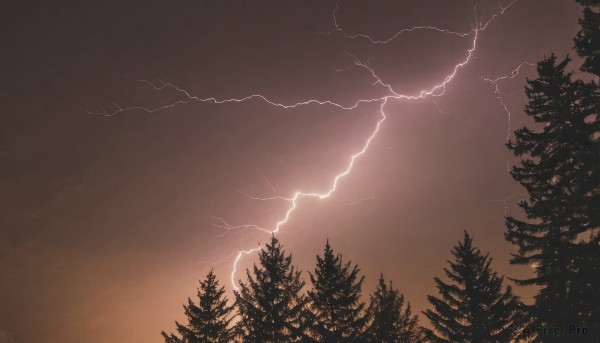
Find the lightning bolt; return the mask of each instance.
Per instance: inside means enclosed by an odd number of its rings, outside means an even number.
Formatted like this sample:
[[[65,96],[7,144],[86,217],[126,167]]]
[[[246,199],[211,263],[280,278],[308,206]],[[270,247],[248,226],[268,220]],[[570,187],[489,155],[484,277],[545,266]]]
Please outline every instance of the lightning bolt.
[[[326,105],[335,107],[342,110],[354,110],[362,104],[375,103],[379,105],[378,121],[360,149],[351,155],[345,168],[333,177],[330,187],[321,193],[296,191],[291,197],[283,197],[275,191],[276,195],[269,197],[256,197],[238,190],[242,194],[254,200],[265,201],[270,201],[274,200],[287,202],[289,206],[285,212],[272,228],[264,228],[255,224],[231,225],[221,218],[217,217],[210,217],[216,221],[210,224],[224,230],[226,234],[235,230],[255,229],[273,235],[279,232],[288,221],[297,208],[299,200],[306,198],[313,198],[319,200],[329,199],[337,190],[341,181],[350,174],[357,160],[366,154],[387,118],[385,108],[389,100],[417,100],[441,96],[446,92],[446,87],[455,77],[460,69],[466,66],[473,58],[481,32],[499,16],[519,0],[514,0],[506,6],[500,6],[500,13],[494,15],[484,23],[482,19],[477,19],[477,4],[475,8],[475,28],[468,32],[458,32],[433,26],[417,26],[400,30],[386,39],[379,40],[365,34],[348,34],[338,23],[337,14],[339,7],[339,0],[332,14],[333,18],[334,29],[327,34],[339,33],[348,39],[366,39],[373,44],[386,44],[403,34],[421,30],[428,30],[460,37],[472,37],[471,47],[467,51],[466,57],[452,67],[450,72],[442,80],[428,88],[418,91],[413,94],[401,94],[394,90],[390,83],[384,81],[370,65],[351,55],[355,66],[362,68],[372,77],[374,86],[381,86],[387,90],[388,94],[381,97],[360,99],[351,104],[342,104],[329,100],[311,99],[294,103],[286,104],[276,102],[260,94],[253,94],[240,98],[218,99],[214,97],[198,97],[172,83],[163,81],[159,79],[155,82],[142,79],[131,79],[145,84],[159,91],[166,89],[172,89],[182,96],[182,99],[159,107],[151,108],[140,106],[122,106],[116,103],[112,103],[113,109],[109,111],[105,109],[99,112],[88,111],[89,114],[111,117],[127,111],[138,110],[148,113],[152,113],[168,109],[183,104],[195,102],[221,104],[243,102],[254,100],[262,101],[272,106],[284,109],[289,109],[309,105]],[[231,255],[235,257],[230,278],[234,289],[238,290],[235,280],[239,262],[245,256],[263,249],[259,244],[258,247],[246,250],[241,250]],[[501,77],[497,79],[488,81],[494,84],[505,78]],[[370,197],[348,205],[354,205],[372,198]],[[438,104],[434,101],[439,110],[443,113]]]
[[[366,153],[373,140],[377,135],[380,130],[382,124],[387,118],[384,109],[389,97],[382,97],[380,100],[380,118],[377,122],[373,131],[366,141],[361,150],[352,155],[346,169],[340,173],[336,175],[329,190],[323,193],[307,193],[299,191],[295,192],[292,198],[279,197],[281,196],[266,198],[257,198],[247,195],[254,199],[259,200],[270,200],[279,199],[289,202],[290,206],[282,219],[278,220],[273,229],[266,229],[254,224],[248,226],[273,234],[278,233],[283,225],[287,223],[291,215],[296,209],[298,205],[298,201],[302,198],[315,198],[321,200],[329,198],[337,189],[340,180],[347,176],[351,171],[357,159]],[[234,289],[238,290],[235,280],[235,276],[237,269],[237,265],[240,259],[244,256],[255,252],[261,249],[260,246],[257,248],[239,252],[234,262],[234,266],[231,275],[231,281]],[[232,230],[240,227],[226,226],[227,229]],[[244,228],[248,225],[244,225],[240,228]]]
[[[332,14],[334,26],[334,29],[326,33],[327,34],[339,33],[349,39],[362,38],[367,39],[370,43],[375,44],[386,44],[392,41],[401,35],[405,33],[422,30],[427,30],[436,31],[443,34],[454,35],[459,37],[463,37],[471,35],[471,32],[458,32],[447,29],[434,26],[415,26],[410,28],[406,28],[399,31],[394,34],[388,38],[381,40],[375,39],[368,35],[360,33],[356,34],[349,34],[338,24],[337,13],[339,10],[339,6],[340,2],[339,0],[336,2],[336,6]]]
[[[262,249],[261,245],[259,244],[257,248],[252,249],[244,251],[242,250],[238,252],[234,261],[233,268],[231,273],[231,277],[232,285],[234,286],[235,290],[239,290],[239,286],[238,288],[235,283],[234,276],[237,271],[237,266],[240,260],[244,255],[248,255],[249,254],[254,253]]]
[[[505,102],[503,97],[500,92],[498,83],[501,81],[506,80],[512,79],[519,75],[520,69],[524,66],[533,66],[535,65],[527,61],[523,62],[514,69],[512,71],[510,74],[498,77],[494,79],[483,77],[482,79],[487,82],[491,83],[494,87],[494,93],[499,101],[507,116],[508,125],[507,126],[507,135],[505,139],[508,142],[512,133],[511,125],[512,115]]]
[[[504,206],[504,216],[507,217],[508,215],[509,205],[509,201],[514,198],[516,197],[520,197],[522,199],[527,197],[527,194],[521,193],[517,193],[509,196],[504,199],[496,199],[488,200],[483,202],[483,205],[487,205],[497,203],[495,204],[500,204]]]
[[[503,97],[499,89],[499,82],[512,79],[518,76],[521,69],[525,66],[536,66],[530,62],[524,61],[512,70],[510,74],[500,76],[493,79],[484,77],[482,79],[487,82],[488,82],[494,86],[494,93],[500,104],[507,116],[507,135],[505,139],[508,142],[512,133],[511,123],[512,121],[512,115],[508,107],[505,102]],[[504,207],[504,216],[507,217],[509,208],[508,201],[513,198],[517,196],[525,197],[525,194],[513,194],[504,199],[487,200],[483,204],[485,205],[493,203],[502,204]],[[507,173],[511,174],[510,173],[510,162],[507,161],[506,164]]]
[[[438,102],[433,99],[431,99],[432,102],[440,113],[444,115],[450,115],[451,113],[444,111],[440,106]]]

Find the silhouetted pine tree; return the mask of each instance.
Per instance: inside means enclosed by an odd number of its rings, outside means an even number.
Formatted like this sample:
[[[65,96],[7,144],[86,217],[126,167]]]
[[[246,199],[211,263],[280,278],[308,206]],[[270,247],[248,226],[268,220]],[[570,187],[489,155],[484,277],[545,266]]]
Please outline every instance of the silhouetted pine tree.
[[[589,327],[592,339],[600,340],[600,212],[600,88],[594,79],[589,85],[593,90],[586,100],[593,108],[596,118],[588,117],[588,124],[593,132],[589,137],[596,144],[596,152],[595,159],[587,162],[592,172],[589,179],[593,181],[578,193],[586,193],[590,195],[585,203],[589,221],[590,240],[586,242],[580,242],[576,248],[575,270],[578,276],[574,286],[575,298],[575,307],[580,309],[581,317],[588,320],[583,323]],[[585,6],[583,16],[579,22],[582,28],[575,40],[575,48],[578,54],[584,61],[581,70],[600,77],[600,0],[578,0],[579,3]]]
[[[335,255],[327,240],[324,251],[323,257],[317,255],[317,262],[314,274],[309,272],[312,288],[308,291],[309,305],[310,328],[311,336],[318,342],[331,343],[364,342],[364,332],[368,319],[368,314],[365,310],[365,303],[361,301],[361,292],[364,276],[358,277],[359,270],[357,265],[351,268],[351,262],[343,263],[341,255]]]
[[[234,337],[233,329],[229,325],[232,319],[231,314],[234,306],[228,306],[228,299],[224,295],[225,291],[223,286],[219,288],[219,284],[212,270],[211,270],[204,281],[200,281],[200,288],[198,291],[199,302],[197,306],[192,300],[188,298],[188,306],[184,305],[184,310],[188,320],[188,325],[184,326],[176,322],[177,330],[181,336],[181,339],[172,333],[169,337],[163,330],[162,334],[166,343],[223,343],[230,342]]]
[[[508,285],[503,291],[503,277],[498,277],[490,266],[492,260],[488,254],[482,255],[479,249],[472,245],[472,239],[465,230],[463,241],[458,243],[451,251],[456,261],[448,261],[451,270],[444,268],[445,273],[451,282],[445,283],[436,277],[435,280],[440,297],[428,296],[428,300],[434,308],[423,312],[435,327],[435,332],[428,329],[423,329],[428,339],[434,342],[480,343],[495,342],[509,342],[512,338],[511,323],[521,323],[524,310],[524,306]]]
[[[597,86],[593,83],[585,83],[579,80],[572,81],[572,73],[565,72],[569,57],[559,63],[553,55],[538,63],[538,79],[527,81],[526,93],[529,99],[525,112],[543,127],[537,132],[524,127],[515,132],[516,140],[506,144],[518,156],[523,157],[520,166],[514,166],[511,172],[514,179],[526,188],[529,194],[529,199],[520,203],[528,219],[523,221],[508,216],[506,238],[519,247],[518,254],[511,259],[512,263],[534,266],[536,270],[535,277],[517,281],[519,285],[537,285],[541,287],[530,313],[537,324],[552,326],[567,325],[571,323],[584,326],[592,324],[591,318],[597,318],[600,305],[600,277],[597,266],[600,254],[598,237],[600,184],[600,146],[595,136],[598,132],[598,117],[594,118],[599,108]],[[562,337],[543,337],[544,342],[551,342]],[[588,67],[592,70],[595,62],[590,58]]]
[[[583,71],[591,73],[597,76],[600,76],[600,0],[578,0],[576,1],[585,6],[583,16],[579,21],[582,28],[575,38],[575,47],[579,56],[585,59],[581,69]]]
[[[416,315],[412,315],[410,302],[404,308],[404,297],[398,290],[393,288],[391,282],[387,285],[381,274],[377,288],[371,296],[369,311],[372,319],[367,330],[369,342],[378,343],[414,343],[422,341],[422,333],[421,329],[418,325],[418,319]]]
[[[243,342],[262,343],[284,343],[301,341],[305,331],[303,315],[306,302],[306,297],[300,293],[305,283],[301,278],[301,273],[292,264],[292,259],[291,255],[286,256],[282,246],[274,235],[271,240],[259,254],[260,267],[254,266],[254,276],[247,270],[247,284],[240,282],[240,291],[235,292],[240,319],[238,326]]]

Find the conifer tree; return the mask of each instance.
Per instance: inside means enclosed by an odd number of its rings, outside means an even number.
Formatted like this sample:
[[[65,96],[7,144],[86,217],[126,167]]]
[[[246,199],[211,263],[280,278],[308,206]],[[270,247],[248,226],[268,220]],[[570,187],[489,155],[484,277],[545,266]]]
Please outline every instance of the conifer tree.
[[[368,338],[370,342],[377,343],[412,343],[421,342],[422,338],[421,330],[418,324],[418,320],[417,316],[412,314],[409,302],[404,308],[404,296],[396,289],[394,289],[391,282],[387,285],[381,274],[376,290],[371,296],[369,310],[372,320],[368,328]]]
[[[303,339],[305,328],[304,311],[307,297],[300,293],[305,284],[301,279],[301,273],[292,264],[292,259],[291,255],[286,256],[282,246],[274,235],[271,240],[259,254],[260,267],[254,265],[252,276],[247,269],[247,283],[240,282],[240,290],[235,292],[240,320],[237,325],[243,342],[256,343],[279,343],[298,342]]]
[[[555,55],[551,56],[538,63],[538,79],[527,81],[526,93],[529,99],[525,112],[543,128],[536,131],[523,127],[515,132],[516,140],[509,142],[507,146],[518,156],[522,157],[521,165],[513,167],[511,173],[514,179],[526,188],[529,194],[529,199],[520,203],[520,207],[525,211],[527,221],[508,216],[506,238],[519,247],[518,254],[513,255],[511,263],[535,266],[535,277],[516,281],[520,285],[536,285],[541,287],[530,313],[537,324],[548,326],[566,325],[572,323],[583,326],[592,324],[600,310],[600,277],[597,266],[600,257],[598,230],[600,223],[600,145],[595,137],[598,133],[598,93],[596,84],[572,79],[572,73],[565,71],[570,58],[557,63]],[[562,337],[544,337],[544,341],[558,340]],[[593,70],[594,60],[588,60],[588,67]]]
[[[600,225],[600,108],[600,88],[595,79],[588,84],[589,90],[580,101],[590,108],[586,113],[585,121],[587,129],[581,133],[590,141],[587,145],[592,151],[589,155],[596,158],[591,158],[585,161],[587,165],[591,165],[586,169],[591,173],[588,180],[592,180],[587,186],[579,191],[579,193],[590,194],[586,200],[585,204],[588,216],[590,222],[588,226],[596,229],[595,243],[599,242],[598,232]],[[582,29],[578,33],[575,39],[575,48],[579,56],[583,58],[584,62],[580,69],[585,72],[590,73],[596,76],[600,77],[600,0],[576,0],[581,4],[585,6],[582,17],[579,21]]]
[[[368,314],[365,308],[365,304],[361,299],[361,292],[364,276],[359,278],[359,269],[357,265],[351,266],[351,262],[343,263],[341,254],[335,255],[327,240],[323,256],[317,256],[317,263],[314,273],[309,273],[312,287],[308,292],[309,304],[310,329],[311,335],[317,342],[333,343],[364,342],[365,338],[365,329],[368,319]]]
[[[184,305],[184,310],[188,320],[188,325],[184,326],[176,322],[177,330],[181,337],[177,337],[175,334],[167,335],[164,331],[162,334],[166,343],[223,343],[230,342],[234,337],[234,333],[230,325],[233,306],[228,306],[228,299],[224,295],[225,291],[223,286],[219,288],[219,284],[212,270],[211,270],[204,281],[200,281],[200,287],[198,291],[199,302],[197,306],[192,300],[188,298],[188,306]]]
[[[596,117],[588,117],[587,122],[593,132],[589,137],[596,145],[596,158],[586,163],[594,165],[593,172],[589,180],[597,180],[581,191],[591,195],[586,201],[588,217],[590,221],[590,239],[586,242],[580,242],[577,247],[577,255],[574,261],[576,273],[578,277],[575,283],[574,288],[576,307],[579,309],[585,325],[588,325],[593,339],[600,340],[600,190],[600,88],[597,83],[598,80],[593,80],[589,85],[592,89],[591,94],[584,100],[591,104]],[[585,60],[580,70],[600,77],[600,0],[576,0],[581,4],[585,6],[582,17],[579,21],[581,28],[575,39],[575,47],[577,54]]]
[[[448,261],[451,269],[443,268],[450,282],[446,283],[437,277],[434,279],[440,296],[427,296],[432,308],[424,312],[425,316],[430,320],[435,330],[423,329],[428,339],[433,342],[479,343],[508,342],[514,339],[512,323],[522,323],[524,306],[517,297],[513,294],[510,286],[503,288],[503,277],[498,277],[496,272],[492,270],[490,265],[492,260],[488,254],[483,255],[479,249],[473,246],[471,236],[465,231],[463,241],[458,243],[451,251],[454,258],[454,262]]]
[[[600,76],[600,0],[577,0],[581,5],[585,6],[583,13],[583,17],[578,21],[582,29],[580,30],[575,39],[575,47],[579,56],[585,59],[581,69],[583,71],[591,73],[597,76]]]

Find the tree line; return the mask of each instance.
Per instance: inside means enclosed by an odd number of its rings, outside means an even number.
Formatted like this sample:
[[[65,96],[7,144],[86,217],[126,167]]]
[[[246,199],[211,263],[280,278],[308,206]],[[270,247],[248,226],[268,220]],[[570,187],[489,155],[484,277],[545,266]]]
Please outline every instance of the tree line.
[[[504,342],[517,341],[540,342],[600,342],[600,85],[600,0],[575,0],[584,7],[579,23],[581,28],[574,40],[576,52],[582,62],[577,73],[568,70],[571,60],[569,55],[561,59],[552,54],[537,64],[537,78],[528,81],[524,91],[529,99],[524,112],[534,123],[516,130],[507,146],[521,161],[510,170],[513,179],[526,189],[529,197],[519,203],[525,218],[506,216],[505,239],[517,248],[509,261],[514,264],[533,267],[532,278],[512,279],[519,287],[538,286],[533,305],[525,305],[491,266],[492,258],[474,246],[472,237],[467,233],[451,251],[453,258],[444,269],[445,279],[434,278],[438,294],[428,296],[429,308],[422,313],[431,323],[430,328],[423,328],[402,293],[381,276],[374,292],[366,300],[361,295],[364,278],[357,265],[347,262],[327,244],[322,255],[317,256],[314,271],[308,273],[308,285],[275,236],[259,254],[260,263],[247,273],[247,279],[234,294],[236,299],[231,305],[212,271],[200,284],[198,304],[190,300],[184,308],[188,324],[177,323],[177,334],[163,334],[166,343],[219,342],[325,342],[339,343],[362,342]],[[576,326],[579,334],[574,336],[570,326]]]
[[[308,273],[310,286],[302,279],[301,272],[292,263],[292,256],[287,254],[275,235],[259,254],[259,264],[248,270],[246,282],[241,282],[238,290],[234,291],[235,301],[231,306],[212,270],[200,284],[197,304],[190,299],[184,308],[188,323],[184,325],[177,323],[177,334],[162,333],[166,343],[202,343],[243,342],[247,343],[320,342],[344,343],[373,342],[421,342],[427,339],[470,337],[472,342],[489,342],[508,341],[513,335],[511,324],[524,318],[526,307],[490,266],[491,258],[475,247],[471,237],[466,231],[464,237],[452,251],[454,260],[445,271],[449,279],[448,283],[436,278],[439,296],[428,296],[432,309],[423,312],[437,330],[423,329],[401,292],[381,275],[376,288],[366,302],[362,295],[363,278],[357,265],[350,261],[344,262],[342,255],[334,252],[328,241],[322,254],[317,256],[314,271]],[[471,321],[471,326],[464,326],[464,320]]]

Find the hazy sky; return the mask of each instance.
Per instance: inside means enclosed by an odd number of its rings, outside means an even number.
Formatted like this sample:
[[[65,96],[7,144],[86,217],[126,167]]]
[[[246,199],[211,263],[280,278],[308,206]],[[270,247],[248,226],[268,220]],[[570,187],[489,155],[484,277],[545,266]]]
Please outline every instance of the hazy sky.
[[[117,110],[114,105],[158,107],[186,98],[173,90],[158,91],[133,79],[171,82],[200,97],[236,98],[258,93],[285,104],[314,99],[350,104],[358,99],[386,95],[366,70],[353,65],[352,55],[366,62],[398,91],[413,94],[442,80],[467,54],[473,35],[463,38],[425,30],[406,33],[389,43],[376,45],[362,38],[349,39],[338,33],[322,34],[332,30],[334,1],[30,1],[0,0],[0,103],[0,342],[151,342],[161,342],[160,330],[173,331],[173,321],[183,319],[182,303],[196,292],[197,283],[212,267],[228,290],[233,289],[229,278],[236,250],[252,248],[269,236],[253,229],[221,235],[225,231],[210,225],[216,215],[235,225],[252,223],[271,226],[285,214],[288,203],[253,201],[240,192],[258,196],[291,195],[296,191],[324,191],[370,135],[378,118],[377,104],[364,105],[350,112],[316,104],[285,110],[258,100],[229,104],[189,103],[150,114],[134,109],[109,118],[86,113]],[[402,291],[418,312],[426,308],[426,295],[435,292],[433,276],[440,276],[450,250],[468,228],[480,249],[491,252],[496,269],[510,276],[522,276],[531,271],[507,265],[512,246],[503,239],[505,205],[485,201],[507,199],[508,213],[519,214],[516,202],[524,191],[507,174],[507,162],[515,163],[505,146],[507,115],[494,93],[494,86],[481,78],[505,76],[524,61],[536,62],[553,51],[560,56],[571,52],[580,9],[573,0],[519,0],[481,34],[472,61],[453,78],[444,96],[416,101],[387,101],[388,120],[331,199],[304,199],[278,235],[302,270],[314,269],[314,258],[329,237],[333,248],[360,265],[367,277],[365,289],[371,291],[381,271]],[[364,33],[383,40],[404,28],[425,24],[467,33],[474,27],[474,0],[366,1],[342,0],[337,21],[349,34]],[[524,66],[517,77],[498,83],[515,128],[524,124],[525,77],[535,77],[534,67]],[[480,2],[477,12],[487,18],[500,11],[500,1],[490,0]],[[249,267],[254,259],[244,258],[239,269]],[[519,288],[517,292],[527,298],[533,290]],[[348,207],[364,197],[372,199]]]

